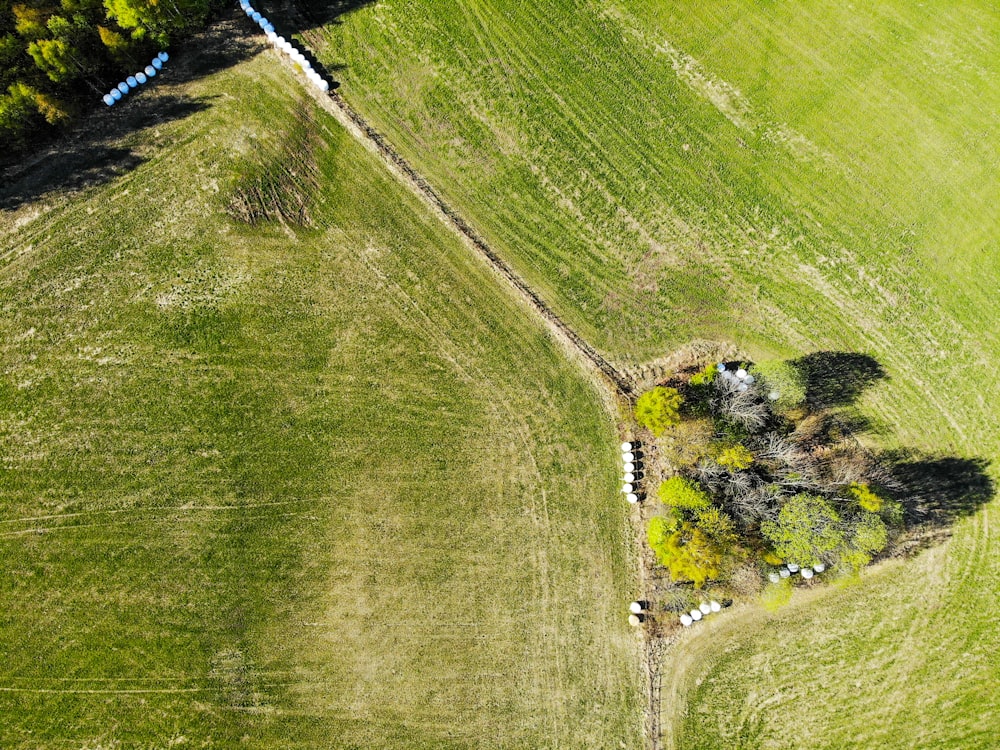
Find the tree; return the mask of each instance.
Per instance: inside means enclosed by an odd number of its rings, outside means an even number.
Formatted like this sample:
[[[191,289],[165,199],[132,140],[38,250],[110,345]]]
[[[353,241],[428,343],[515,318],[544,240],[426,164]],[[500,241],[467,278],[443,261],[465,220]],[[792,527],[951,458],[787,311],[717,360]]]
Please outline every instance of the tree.
[[[884,549],[888,540],[888,535],[886,525],[878,515],[868,512],[863,512],[851,520],[846,543],[840,554],[841,562],[857,570],[869,563],[873,556]]]
[[[735,525],[732,518],[715,505],[700,509],[695,514],[697,527],[706,533],[720,548],[725,549],[731,546],[737,539]]]
[[[659,436],[669,427],[676,425],[680,422],[679,410],[683,400],[675,388],[658,386],[640,396],[636,402],[635,415],[638,422],[649,429],[654,435]]]
[[[761,400],[755,388],[751,388],[735,378],[718,377],[714,382],[717,395],[712,404],[716,413],[732,424],[750,433],[757,432],[764,428],[771,413],[766,402]],[[740,388],[746,386],[746,391]]]
[[[694,510],[708,507],[711,503],[709,495],[695,481],[679,476],[674,476],[661,483],[658,492],[658,497],[663,504],[673,508]]]
[[[735,470],[744,470],[749,468],[754,462],[754,458],[753,453],[742,444],[736,444],[722,447],[719,451],[715,459],[718,464],[724,467]]]
[[[668,535],[654,537],[647,529],[650,546],[656,554],[658,561],[668,569],[673,580],[691,580],[699,589],[707,579],[717,577],[722,560],[722,556],[717,547],[705,532],[690,523],[684,523],[678,530]]]
[[[884,499],[864,483],[855,482],[849,485],[845,491],[848,498],[853,500],[864,510],[874,513],[878,513],[882,508]]]
[[[840,528],[840,517],[831,505],[822,497],[808,494],[799,494],[792,497],[780,510],[777,521],[765,521],[760,524],[760,529],[765,538],[772,543],[775,552],[785,560],[804,566],[811,566],[820,562],[844,544],[844,535]]]

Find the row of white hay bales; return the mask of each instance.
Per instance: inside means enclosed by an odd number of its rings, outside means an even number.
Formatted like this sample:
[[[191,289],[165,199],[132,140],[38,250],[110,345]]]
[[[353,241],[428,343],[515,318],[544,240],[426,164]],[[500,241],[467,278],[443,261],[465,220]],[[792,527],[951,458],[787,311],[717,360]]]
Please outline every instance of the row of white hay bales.
[[[690,627],[693,623],[701,620],[707,615],[720,612],[722,608],[721,604],[715,600],[701,603],[698,608],[693,609],[688,613],[681,614],[679,620],[684,627]]]
[[[825,572],[825,564],[819,563],[811,567],[800,568],[797,564],[790,563],[782,566],[776,571],[771,572],[768,577],[772,583],[777,583],[784,578],[788,578],[794,574],[799,574],[805,579],[811,579],[815,574]]]
[[[276,48],[290,57],[303,71],[311,83],[324,92],[329,91],[330,85],[312,66],[309,60],[298,49],[282,36],[277,34],[273,25],[267,18],[253,8],[248,0],[240,0],[241,9],[261,28],[269,42]]]
[[[103,95],[103,102],[110,107],[134,89],[149,82],[163,66],[169,58],[167,51],[161,51],[145,68],[121,82],[107,94]]]
[[[626,496],[627,501],[631,504],[636,504],[639,500],[637,489],[637,465],[639,453],[639,444],[631,442],[624,442],[621,444],[623,468],[623,480],[622,491]]]

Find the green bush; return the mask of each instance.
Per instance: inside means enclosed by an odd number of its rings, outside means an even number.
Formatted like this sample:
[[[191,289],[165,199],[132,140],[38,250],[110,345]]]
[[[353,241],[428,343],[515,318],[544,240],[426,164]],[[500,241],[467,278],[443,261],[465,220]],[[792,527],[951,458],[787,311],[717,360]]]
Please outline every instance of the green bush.
[[[722,447],[718,452],[715,460],[719,465],[736,470],[744,470],[749,468],[754,462],[754,458],[753,453],[742,444],[736,444]]]
[[[658,490],[658,496],[661,502],[669,507],[674,508],[695,510],[709,507],[711,503],[709,495],[694,481],[678,476],[674,476],[661,483]]]
[[[854,482],[844,491],[848,498],[853,500],[864,510],[874,513],[878,513],[882,508],[884,499],[870,488],[867,484]]]
[[[680,423],[679,409],[684,401],[675,388],[658,386],[640,396],[636,402],[635,411],[635,416],[639,424],[648,428],[656,436],[660,436],[667,428]]]
[[[647,532],[650,546],[656,554],[658,561],[669,570],[672,579],[676,581],[687,580],[693,581],[697,588],[703,586],[706,580],[718,576],[722,556],[717,547],[706,533],[690,523],[684,523],[681,528],[668,535],[661,535],[658,528],[654,529],[653,523],[659,516],[651,520]]]
[[[794,408],[801,405],[805,401],[806,395],[806,382],[800,370],[786,361],[773,360],[757,363],[749,371],[759,380],[763,381],[764,389],[768,394],[776,394],[778,398],[770,398],[771,402],[776,410],[782,411]]]
[[[781,508],[777,521],[761,522],[760,529],[764,537],[772,543],[775,553],[787,561],[803,566],[813,566],[844,545],[844,534],[840,527],[840,517],[828,501],[821,497],[807,494],[800,494],[793,497]]]

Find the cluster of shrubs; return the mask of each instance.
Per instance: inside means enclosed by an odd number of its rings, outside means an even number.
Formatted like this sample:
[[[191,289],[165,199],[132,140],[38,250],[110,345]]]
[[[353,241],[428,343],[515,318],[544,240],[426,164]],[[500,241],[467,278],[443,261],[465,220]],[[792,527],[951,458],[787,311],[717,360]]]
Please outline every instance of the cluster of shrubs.
[[[775,362],[752,367],[713,365],[672,387],[660,386],[639,397],[635,413],[638,421],[659,437],[683,420],[703,422],[705,437],[685,465],[673,467],[676,473],[660,485],[657,494],[661,507],[647,525],[648,542],[673,580],[692,582],[697,589],[748,564],[834,567],[841,571],[857,571],[885,549],[893,529],[902,525],[902,507],[885,488],[889,478],[874,460],[841,428],[833,415],[805,405],[806,387],[802,375],[791,363]]]

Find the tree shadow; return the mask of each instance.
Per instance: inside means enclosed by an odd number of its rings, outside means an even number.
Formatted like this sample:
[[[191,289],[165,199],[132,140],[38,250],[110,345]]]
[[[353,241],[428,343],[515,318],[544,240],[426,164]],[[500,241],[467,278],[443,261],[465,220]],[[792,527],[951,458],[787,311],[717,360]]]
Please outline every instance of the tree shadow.
[[[881,364],[874,358],[866,354],[847,352],[818,351],[804,356],[790,362],[803,376],[806,387],[806,399],[809,405],[815,408],[826,408],[851,405],[856,402],[864,390],[888,376]]]
[[[104,183],[138,167],[147,159],[131,148],[120,143],[121,138],[128,133],[186,117],[210,106],[208,98],[194,99],[181,96],[167,95],[151,97],[138,97],[120,110],[95,113],[64,139],[32,158],[0,172],[0,210],[12,210],[54,191],[77,191]]]
[[[150,127],[185,118],[209,107],[212,97],[193,98],[182,94],[173,93],[170,89],[239,64],[264,49],[263,40],[245,33],[241,14],[228,9],[225,16],[180,46],[159,74],[141,90],[128,96],[112,107],[101,105],[57,137],[35,143],[30,154],[4,162],[4,155],[0,153],[0,210],[11,210],[53,191],[77,190],[103,183],[136,168],[145,161],[145,157],[120,141],[128,135]]]
[[[268,18],[275,27],[275,32],[292,43],[319,73],[330,82],[331,89],[339,89],[340,83],[334,74],[346,70],[348,65],[340,63],[326,65],[317,59],[311,50],[298,43],[292,38],[294,34],[306,35],[315,30],[329,25],[343,23],[342,18],[352,12],[374,4],[377,0],[277,0],[273,2],[264,2],[254,3]]]
[[[341,18],[349,13],[373,4],[377,0],[297,0],[296,5],[301,15],[313,28],[334,23],[342,23]]]
[[[993,499],[996,489],[994,481],[988,473],[990,462],[982,458],[962,458],[951,456],[925,456],[906,451],[898,451],[879,457],[880,463],[888,469],[890,490],[903,503],[906,524],[941,529],[952,525],[962,518],[971,515]]]

